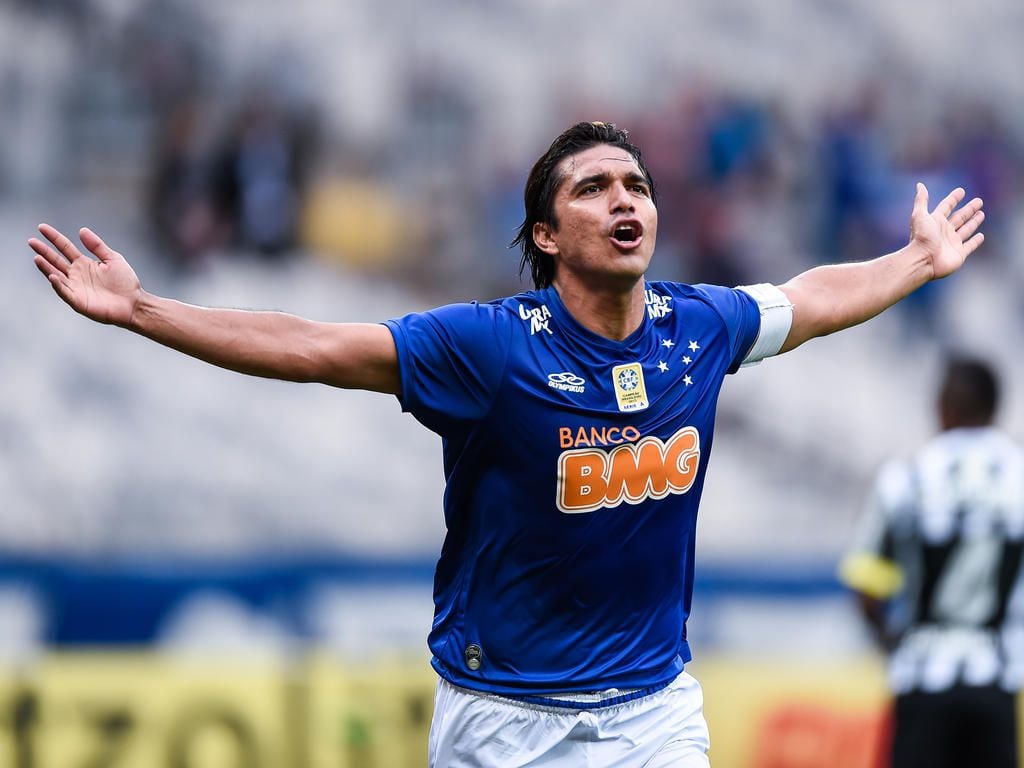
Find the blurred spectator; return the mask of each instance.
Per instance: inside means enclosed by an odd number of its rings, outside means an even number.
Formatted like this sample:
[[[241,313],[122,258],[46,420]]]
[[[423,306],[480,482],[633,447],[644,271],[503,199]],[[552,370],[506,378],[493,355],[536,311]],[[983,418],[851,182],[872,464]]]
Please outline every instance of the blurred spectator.
[[[890,172],[889,146],[884,138],[880,107],[882,86],[870,82],[851,102],[843,101],[830,107],[818,128],[820,148],[819,168],[822,181],[823,213],[818,239],[818,260],[825,262],[859,260],[876,251],[879,233],[874,204]]]
[[[270,257],[278,257],[295,246],[308,175],[308,166],[313,148],[315,129],[312,119],[285,110],[276,95],[260,88],[248,94],[230,123],[227,133],[214,157],[212,191],[214,208],[229,224],[234,244]]]
[[[688,88],[681,92],[666,111],[639,118],[635,134],[648,149],[645,154],[651,166],[659,169],[658,186],[661,209],[670,211],[659,227],[659,258],[676,262],[654,267],[666,278],[738,286],[766,273],[764,261],[774,261],[780,254],[779,240],[789,223],[787,216],[780,216],[780,204],[792,206],[781,170],[785,148],[780,138],[786,133],[785,121],[776,110],[752,98],[731,96],[710,89]],[[778,269],[790,266],[777,263],[766,265]]]
[[[228,223],[218,215],[212,204],[209,186],[209,171],[198,133],[198,108],[193,101],[184,101],[171,111],[166,121],[157,128],[158,135],[154,156],[154,166],[149,195],[149,217],[158,245],[169,254],[175,267],[186,269],[196,267],[209,248],[223,243],[228,233]]]
[[[955,102],[947,107],[952,145],[949,155],[956,160],[954,166],[964,185],[985,199],[987,210],[985,258],[1007,260],[1012,255],[1012,246],[1008,241],[1015,208],[1020,205],[1021,190],[1019,181],[1024,165],[1020,147],[1015,145],[1003,118],[991,103]]]
[[[1021,681],[1008,679],[1003,631],[1010,593],[1018,577],[1024,545],[1024,451],[992,422],[998,402],[998,380],[986,363],[971,359],[952,359],[947,366],[936,405],[942,430],[909,461],[893,461],[880,472],[871,502],[840,572],[842,579],[858,593],[862,610],[890,654],[888,679],[895,697],[892,752],[892,768],[937,768],[976,765],[991,768],[1017,767],[1016,691]]]

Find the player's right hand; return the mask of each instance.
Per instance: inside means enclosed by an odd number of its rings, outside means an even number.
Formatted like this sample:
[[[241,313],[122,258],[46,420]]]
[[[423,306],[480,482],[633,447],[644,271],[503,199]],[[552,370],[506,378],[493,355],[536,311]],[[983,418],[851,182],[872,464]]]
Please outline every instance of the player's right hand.
[[[48,243],[36,238],[29,239],[28,244],[35,253],[34,263],[43,275],[47,277],[55,292],[76,311],[98,322],[129,327],[138,301],[142,294],[140,282],[135,272],[124,258],[105,244],[99,236],[87,228],[79,230],[80,241],[95,258],[83,254],[68,237],[55,228],[45,223],[39,226],[39,231]]]

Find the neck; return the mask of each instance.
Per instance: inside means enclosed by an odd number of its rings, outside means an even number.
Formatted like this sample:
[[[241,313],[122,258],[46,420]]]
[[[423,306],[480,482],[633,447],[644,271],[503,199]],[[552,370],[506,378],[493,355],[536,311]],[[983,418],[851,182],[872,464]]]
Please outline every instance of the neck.
[[[581,325],[596,334],[615,341],[623,340],[639,328],[646,311],[644,290],[645,284],[642,278],[626,289],[609,289],[597,290],[572,283],[566,284],[556,279],[553,284],[566,308]]]

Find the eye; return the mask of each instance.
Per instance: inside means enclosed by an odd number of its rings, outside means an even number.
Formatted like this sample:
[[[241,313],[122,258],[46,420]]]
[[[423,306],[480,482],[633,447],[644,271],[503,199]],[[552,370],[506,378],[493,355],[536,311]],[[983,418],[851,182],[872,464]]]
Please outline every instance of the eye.
[[[582,188],[581,187],[580,193],[585,195],[588,194],[592,194],[600,192],[600,186],[596,184],[588,184]]]
[[[630,186],[630,190],[635,193],[645,196],[649,196],[650,192],[646,184],[638,183]]]

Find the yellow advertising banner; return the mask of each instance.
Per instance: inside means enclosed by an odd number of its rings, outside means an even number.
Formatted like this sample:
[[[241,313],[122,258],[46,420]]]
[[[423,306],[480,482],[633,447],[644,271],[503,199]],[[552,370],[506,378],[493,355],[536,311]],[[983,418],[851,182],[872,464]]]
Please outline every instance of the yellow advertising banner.
[[[0,685],[6,711],[0,736],[0,765],[22,768],[232,768],[236,766],[276,768],[288,765],[289,729],[289,677],[279,665],[266,661],[242,662],[170,660],[154,654],[97,654],[54,655],[41,660],[28,674],[14,675]]]
[[[309,719],[309,768],[352,768],[426,766],[427,746],[436,676],[427,658],[392,658],[363,663],[344,663],[327,655],[317,654],[309,660],[305,676],[308,681]]]
[[[426,765],[427,743],[436,678],[427,660],[421,656],[346,660],[318,651],[290,661],[210,657],[191,660],[145,653],[94,653],[48,655],[26,668],[0,670],[0,765],[4,768],[408,768]],[[887,728],[888,706],[882,663],[879,658],[809,661],[724,657],[703,659],[690,670],[702,683],[712,740],[711,760],[716,768],[875,768]]]

